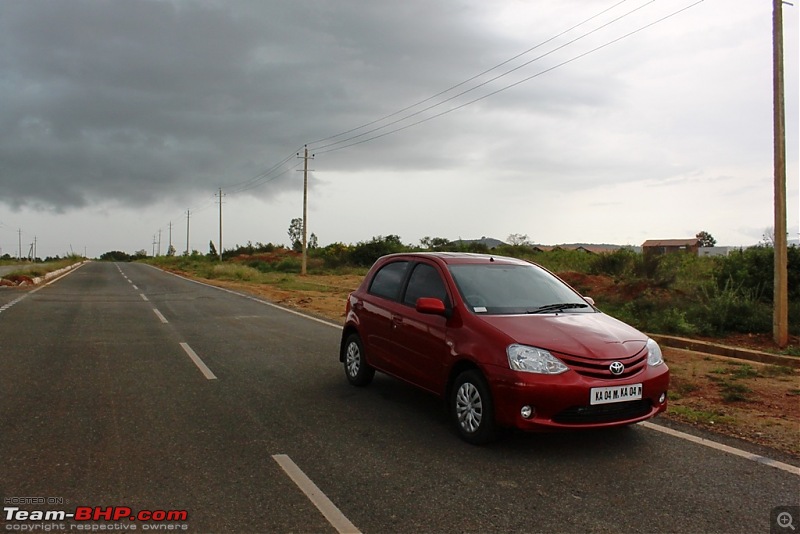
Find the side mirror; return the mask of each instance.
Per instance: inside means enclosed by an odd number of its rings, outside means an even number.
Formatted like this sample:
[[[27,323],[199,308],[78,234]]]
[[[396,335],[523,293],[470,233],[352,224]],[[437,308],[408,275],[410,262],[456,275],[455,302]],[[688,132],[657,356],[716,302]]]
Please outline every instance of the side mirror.
[[[595,306],[595,302],[593,298],[587,296],[583,296],[583,299],[590,304],[590,305]]]
[[[417,312],[425,314],[448,316],[448,312],[443,301],[437,298],[423,297],[417,299],[415,308]]]

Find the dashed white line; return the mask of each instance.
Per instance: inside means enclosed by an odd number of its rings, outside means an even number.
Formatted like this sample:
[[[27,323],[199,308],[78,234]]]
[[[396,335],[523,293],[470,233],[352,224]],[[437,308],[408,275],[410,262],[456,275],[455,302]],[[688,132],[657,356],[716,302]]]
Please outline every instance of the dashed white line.
[[[140,294],[140,296],[144,301],[148,302],[149,300],[144,294]]]
[[[683,439],[726,452],[795,474],[800,475],[800,468],[761,456],[750,453],[709,440],[667,428],[648,422],[641,422],[639,425]],[[250,295],[202,282],[167,271],[161,271],[192,283],[204,286],[235,295],[308,319],[340,330],[343,325],[334,323],[266,301]],[[158,269],[158,267],[147,265],[152,268]]]
[[[242,293],[225,288],[209,284],[173,273],[169,271],[164,271],[152,265],[146,264],[150,267],[161,271],[186,281],[238,296],[282,311],[291,314],[331,327],[338,329],[342,329],[342,324],[338,324],[316,317],[288,308],[261,299],[248,294]]]
[[[166,324],[169,322],[168,321],[164,316],[158,309],[154,308],[153,309],[153,310],[156,315],[162,323]]]
[[[290,457],[284,454],[277,454],[272,456],[292,480],[325,517],[328,521],[339,533],[360,534],[360,532],[335,505],[297,465],[292,461]]]
[[[202,360],[188,344],[184,342],[181,342],[180,345],[187,354],[192,360],[198,368],[202,372],[206,379],[211,380],[218,379],[214,374],[206,365]]]

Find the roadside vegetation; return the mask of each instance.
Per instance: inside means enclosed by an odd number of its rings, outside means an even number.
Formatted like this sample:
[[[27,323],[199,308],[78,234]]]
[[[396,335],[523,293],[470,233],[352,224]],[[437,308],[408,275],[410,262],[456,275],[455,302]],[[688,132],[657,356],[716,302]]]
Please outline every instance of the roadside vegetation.
[[[439,238],[426,238],[417,246],[403,244],[399,236],[388,235],[351,245],[339,243],[309,249],[308,275],[364,275],[371,264],[381,255],[414,250],[428,250],[493,253],[531,260],[553,271],[584,295],[592,297],[603,311],[647,332],[693,337],[723,337],[734,334],[768,334],[772,331],[773,249],[768,245],[733,251],[729,256],[701,257],[689,254],[644,255],[625,248],[609,253],[594,254],[579,250],[554,249],[543,253],[527,245],[503,245],[491,251],[481,244],[462,244]],[[301,259],[298,251],[277,245],[249,244],[224,251],[222,263],[216,255],[197,253],[149,258],[148,262],[208,279],[240,281],[258,284],[288,284],[290,278],[300,273]],[[789,315],[790,335],[800,336],[800,247],[789,247]],[[117,252],[103,259],[126,261]],[[789,348],[789,353],[800,356],[800,347]]]
[[[41,277],[49,273],[69,266],[79,262],[84,261],[84,257],[77,255],[72,255],[62,258],[58,257],[53,259],[49,257],[42,261],[34,262],[27,262],[23,261],[22,266],[10,272],[0,276],[0,286],[11,285],[18,285],[21,283],[31,283],[34,278]],[[11,266],[18,267],[21,263],[19,260],[4,255],[0,260],[0,266]]]

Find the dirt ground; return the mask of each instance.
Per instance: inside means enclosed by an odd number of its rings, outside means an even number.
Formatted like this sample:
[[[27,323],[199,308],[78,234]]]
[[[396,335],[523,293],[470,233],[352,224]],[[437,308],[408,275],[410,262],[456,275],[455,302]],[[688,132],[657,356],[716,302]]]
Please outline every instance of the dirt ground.
[[[788,368],[703,354],[697,352],[663,347],[665,358],[671,370],[670,408],[663,417],[780,450],[795,457],[800,457],[800,371]],[[302,289],[285,289],[269,285],[222,281],[209,281],[213,284],[257,294],[269,301],[339,323],[343,322],[346,296],[361,282],[362,276],[334,275],[310,275],[302,278]],[[754,349],[769,348],[772,342],[769,336],[745,336],[722,339],[722,343]]]

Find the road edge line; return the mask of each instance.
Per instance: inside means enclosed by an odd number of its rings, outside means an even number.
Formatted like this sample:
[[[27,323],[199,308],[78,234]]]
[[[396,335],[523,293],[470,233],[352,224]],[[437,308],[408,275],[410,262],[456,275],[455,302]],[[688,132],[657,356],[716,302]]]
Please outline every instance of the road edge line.
[[[795,466],[766,457],[723,444],[704,438],[696,436],[646,421],[637,424],[646,428],[666,434],[717,450],[747,459],[762,464],[788,472],[788,473],[800,476],[800,467]]]
[[[270,302],[251,295],[239,292],[226,288],[210,284],[196,280],[168,271],[159,268],[148,264],[144,264],[152,268],[190,282],[218,290],[257,302],[291,314],[305,318],[334,328],[341,329],[343,325],[335,323],[282,306]]]

